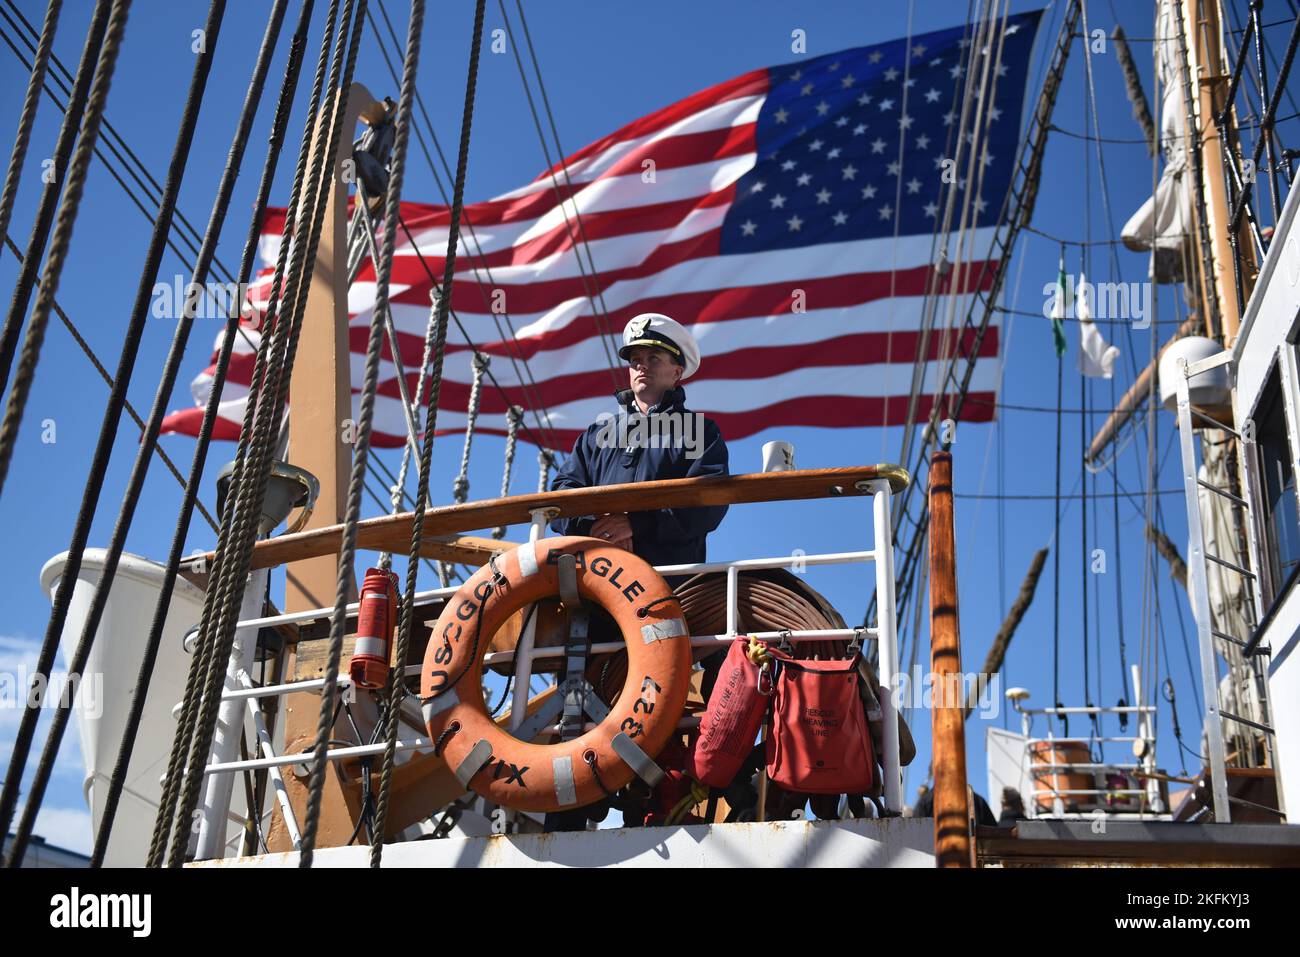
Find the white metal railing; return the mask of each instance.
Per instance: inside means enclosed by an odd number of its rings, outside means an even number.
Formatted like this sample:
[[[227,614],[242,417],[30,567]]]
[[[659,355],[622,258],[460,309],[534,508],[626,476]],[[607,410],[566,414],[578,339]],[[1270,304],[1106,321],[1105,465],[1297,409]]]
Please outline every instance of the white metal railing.
[[[744,632],[766,640],[786,639],[795,642],[872,637],[878,640],[880,700],[884,729],[881,763],[884,770],[883,800],[889,809],[902,810],[896,703],[891,692],[898,670],[890,486],[887,479],[858,482],[859,491],[869,491],[873,498],[873,549],[813,555],[769,557],[654,566],[661,576],[726,571],[727,631],[722,634],[690,636],[692,648],[726,644],[738,636],[739,571],[761,569],[872,563],[876,564],[877,626],[857,628]],[[223,702],[245,701],[257,725],[260,757],[237,760],[211,761],[204,769],[204,776],[223,776],[245,771],[268,769],[294,846],[298,844],[298,828],[279,769],[308,762],[311,753],[277,755],[255,701],[323,688],[326,682],[321,678],[256,687],[243,670],[238,685],[223,690]],[[485,666],[515,662],[511,731],[526,718],[534,660],[565,655],[563,645],[534,648],[535,620],[530,617],[513,651],[489,652],[483,658]],[[312,620],[332,613],[332,607],[240,620],[238,629],[253,629]],[[345,760],[383,753],[384,744],[338,747],[327,750],[325,760]],[[528,540],[541,538],[554,509],[535,509]],[[415,594],[417,606],[454,595],[459,586],[433,589]],[[432,748],[433,742],[424,736],[398,740],[399,753]],[[625,647],[622,641],[594,644],[590,653],[614,652]],[[347,674],[337,676],[340,694],[352,688]],[[679,725],[685,730],[698,725],[698,718],[686,717]],[[409,676],[419,673],[421,665],[409,665],[404,672]],[[346,606],[349,613],[358,611],[358,602]]]
[[[1022,773],[1027,769],[1031,786],[1025,798],[1025,813],[1032,819],[1046,818],[1060,820],[1096,818],[1098,814],[1138,818],[1142,820],[1168,820],[1170,816],[1160,790],[1160,781],[1148,775],[1155,775],[1155,706],[1143,703],[1139,668],[1134,664],[1129,671],[1137,704],[1118,706],[1055,706],[1039,708],[1022,707],[1021,702],[1028,692],[1007,691],[1015,708],[1021,715],[1024,740],[1024,763]],[[1137,733],[1133,735],[1101,735],[1089,732],[1086,736],[1058,736],[1049,728],[1046,737],[1033,737],[1030,732],[1034,715],[1051,718],[1074,715],[1136,717]],[[1090,746],[1097,745],[1102,751],[1102,760],[1074,761],[1062,760],[1050,750],[1080,743]],[[1110,762],[1104,760],[1105,744],[1131,745],[1141,742],[1140,763]],[[1106,772],[1145,782],[1139,787],[1112,787],[1096,786]],[[1057,787],[1058,780],[1072,774],[1092,779],[1094,786],[1089,788]],[[1104,805],[1117,798],[1136,798],[1135,806]],[[1075,803],[1094,806],[1071,810],[1066,805],[1066,798],[1081,798]],[[1042,745],[1048,746],[1050,761],[1039,760]],[[1052,806],[1047,808],[1041,805],[1050,799]]]

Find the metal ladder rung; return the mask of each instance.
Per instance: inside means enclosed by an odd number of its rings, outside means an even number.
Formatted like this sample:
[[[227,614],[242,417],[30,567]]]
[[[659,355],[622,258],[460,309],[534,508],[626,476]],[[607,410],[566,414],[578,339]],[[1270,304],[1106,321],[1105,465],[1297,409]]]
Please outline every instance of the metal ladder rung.
[[[1201,412],[1193,406],[1189,406],[1189,411],[1198,418],[1206,422],[1211,424],[1216,428],[1227,432],[1235,437],[1240,438],[1240,433],[1233,428]]]
[[[1198,478],[1197,481],[1198,485],[1219,495],[1245,508],[1249,509],[1249,504],[1243,499],[1219,487]]]
[[[1255,728],[1268,734],[1275,734],[1274,729],[1270,727],[1238,715],[1219,709],[1220,716]]]
[[[1249,807],[1285,818],[1287,813],[1277,809],[1241,798],[1229,795],[1230,802]]]
[[[1251,648],[1251,643],[1236,637],[1211,628],[1210,631],[1213,636],[1226,641],[1242,648]],[[1270,646],[1262,645],[1256,645],[1251,654],[1271,654]]]
[[[1234,636],[1224,633],[1212,628],[1211,633],[1216,637],[1240,647],[1245,647],[1248,643]]]
[[[1254,573],[1244,568],[1219,557],[1206,552],[1204,558],[1217,564],[1235,571],[1249,578],[1253,579],[1256,577]]]

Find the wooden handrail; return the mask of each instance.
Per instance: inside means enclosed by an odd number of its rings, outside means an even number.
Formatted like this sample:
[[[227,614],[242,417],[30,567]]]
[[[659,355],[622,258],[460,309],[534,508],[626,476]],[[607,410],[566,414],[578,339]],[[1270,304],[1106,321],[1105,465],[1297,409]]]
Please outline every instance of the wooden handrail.
[[[900,466],[882,464],[870,466],[843,467],[642,482],[528,494],[432,508],[425,512],[424,535],[429,542],[431,554],[451,536],[488,527],[530,523],[533,509],[554,509],[553,518],[653,510],[664,507],[691,507],[868,495],[857,484],[886,479],[895,493],[908,484],[908,472]],[[275,566],[312,557],[337,553],[343,526],[335,525],[258,542],[253,553],[252,568]],[[412,512],[363,520],[357,528],[357,549],[406,552],[409,547]],[[189,563],[212,562],[212,552],[185,560]]]

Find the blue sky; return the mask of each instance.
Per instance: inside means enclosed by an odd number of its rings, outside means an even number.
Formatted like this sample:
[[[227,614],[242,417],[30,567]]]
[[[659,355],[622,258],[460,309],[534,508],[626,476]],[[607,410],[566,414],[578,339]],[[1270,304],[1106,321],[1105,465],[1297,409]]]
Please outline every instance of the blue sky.
[[[593,5],[557,0],[525,7],[564,150],[569,153],[628,121],[737,73],[793,60],[791,31],[806,31],[808,57],[961,24],[965,3],[872,4],[825,2],[793,10],[780,2]],[[50,611],[37,579],[44,561],[67,547],[107,390],[63,328],[53,323],[0,509],[6,621],[0,628],[0,667],[10,671],[33,655]],[[964,666],[977,669],[1034,552],[1052,540],[1055,415],[1020,409],[1003,411],[995,424],[960,424],[954,444]],[[115,365],[150,226],[99,163],[94,164],[58,299],[108,367]],[[160,180],[166,168],[192,62],[191,31],[202,25],[206,4],[137,0],[108,105],[108,117]],[[1104,184],[1092,144],[1053,133],[1033,226],[1066,239],[1105,239],[1117,230],[1150,192],[1153,166],[1141,145],[1106,145]],[[1107,549],[1107,575],[1088,576],[1090,641],[1100,641],[1101,676],[1092,673],[1092,699],[1111,704],[1120,696],[1112,510],[1108,498],[1090,512],[1087,542],[1081,538],[1079,500],[1063,511],[1059,593],[1062,701],[1083,704],[1082,579],[1085,552]],[[482,200],[519,186],[545,167],[512,56],[483,53],[465,197]],[[264,24],[265,3],[231,0],[179,205],[200,229],[205,221]],[[871,536],[868,499],[736,507],[709,541],[711,559],[866,548]],[[455,156],[473,4],[431,6],[418,80],[443,150]],[[803,467],[867,464],[898,457],[900,430],[782,428],[730,443],[732,471],[757,471],[762,443],[778,438],[793,442]],[[1047,320],[1021,316],[1004,325],[1003,404],[1054,408],[1056,370]],[[1036,705],[1050,703],[1053,677],[1053,566],[1050,558],[1039,591],[1010,648],[1004,684],[1029,687]],[[1154,569],[1168,659],[1185,737],[1194,748],[1199,737],[1194,635],[1179,622],[1176,603],[1190,625],[1185,599],[1161,564]],[[82,848],[88,843],[75,734],[70,734],[38,830],[54,842]],[[170,542],[180,490],[172,476],[155,463],[127,546],[131,552],[162,559]],[[1056,277],[1058,246],[1036,235],[1023,235],[1011,269],[1005,304],[1041,316],[1044,285]],[[1138,655],[1144,570],[1141,516],[1121,499],[1119,521],[1124,623],[1130,662]],[[272,113],[269,101],[260,113],[218,255],[236,265]],[[48,99],[43,100],[10,232],[23,243],[39,196],[40,161],[52,152],[59,117]],[[1112,49],[1092,57],[1103,136],[1138,138]],[[103,489],[90,544],[106,545],[135,450],[134,426],[125,421]],[[816,569],[809,578],[851,621],[860,618],[874,582],[869,568]],[[173,329],[158,320],[149,324],[129,397],[146,411]],[[1076,43],[1054,121],[1069,132],[1086,129],[1083,47]],[[474,444],[470,495],[484,498],[500,487],[503,439],[481,435]],[[0,46],[0,129],[14,129],[27,74],[8,49]],[[1145,280],[1147,257],[1097,245],[1087,273],[1099,279]],[[1102,329],[1121,349],[1116,388],[1122,390],[1149,357],[1149,333],[1115,326]],[[92,4],[69,2],[54,50],[74,68]],[[199,323],[171,407],[189,404],[188,379],[203,366],[217,326]],[[396,94],[369,29],[355,75],[377,95]],[[433,500],[448,501],[461,441],[446,436],[435,447]],[[1080,415],[1065,415],[1062,491],[1076,490],[1080,475]],[[1159,489],[1180,489],[1170,415],[1158,418]],[[307,97],[300,96],[272,201],[285,202]],[[413,150],[405,190],[408,199],[440,202],[431,173]],[[1132,492],[1143,487],[1145,433],[1120,456],[1121,481]],[[985,789],[982,721],[972,718],[967,731],[969,773],[977,791]],[[1174,774],[1184,768],[1166,706],[1159,717],[1160,764]],[[1080,406],[1076,327],[1068,326],[1064,406]],[[928,764],[928,714],[911,717],[921,752],[907,781],[910,796]],[[1175,543],[1186,541],[1180,495],[1163,495],[1163,526]],[[1123,26],[1136,38],[1152,35],[1150,5],[1124,4]],[[535,449],[522,444],[513,490],[536,488]],[[1180,292],[1159,289],[1159,321],[1174,322],[1186,315]],[[212,478],[234,446],[216,445],[202,499],[213,506]],[[184,468],[193,440],[169,435],[161,444]],[[18,712],[0,711],[0,758],[7,755]],[[1150,43],[1134,42],[1135,58],[1151,96]],[[1110,31],[1115,19],[1108,5],[1093,3],[1089,26]],[[11,289],[17,269],[11,253],[0,254],[0,288]],[[214,535],[196,518],[187,549],[211,546]],[[1108,410],[1111,385],[1093,381],[1089,406]],[[159,279],[170,282],[190,264],[168,253]],[[1043,18],[1048,40],[1056,35],[1060,1]],[[403,5],[388,1],[399,35],[406,33]],[[485,33],[502,26],[500,10],[489,3]],[[57,423],[57,442],[41,442],[41,422]],[[19,0],[28,18],[39,24],[43,5]],[[1078,246],[1068,253],[1067,270],[1080,270]],[[1040,499],[990,500],[997,491]],[[271,74],[278,87],[286,43]],[[1012,0],[1013,13],[1038,5]]]

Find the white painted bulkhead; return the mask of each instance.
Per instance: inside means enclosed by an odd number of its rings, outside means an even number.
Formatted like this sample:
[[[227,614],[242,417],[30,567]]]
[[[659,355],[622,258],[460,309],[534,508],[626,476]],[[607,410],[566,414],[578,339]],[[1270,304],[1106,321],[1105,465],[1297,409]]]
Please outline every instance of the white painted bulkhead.
[[[1300,476],[1300,440],[1300,247],[1300,229],[1295,221],[1300,213],[1300,190],[1291,190],[1243,319],[1242,329],[1233,348],[1236,379],[1233,404],[1234,418],[1239,430],[1250,420],[1276,362],[1279,370],[1290,443],[1292,472]],[[1276,737],[1279,795],[1289,823],[1300,824],[1300,587],[1293,587],[1278,599],[1262,640],[1271,650],[1268,667],[1269,696]],[[1245,493],[1253,511],[1261,507],[1248,487]]]

